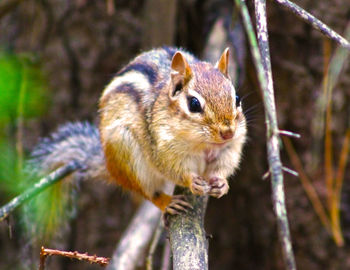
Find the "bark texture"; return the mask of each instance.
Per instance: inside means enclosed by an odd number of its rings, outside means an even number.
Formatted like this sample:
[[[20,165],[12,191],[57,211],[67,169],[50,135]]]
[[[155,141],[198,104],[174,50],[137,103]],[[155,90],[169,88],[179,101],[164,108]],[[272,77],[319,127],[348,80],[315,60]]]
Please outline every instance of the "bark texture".
[[[169,233],[173,258],[173,270],[203,270],[208,269],[208,243],[204,227],[204,217],[208,198],[204,196],[194,196],[190,191],[179,188],[175,188],[175,194],[185,194],[188,201],[194,207],[185,214],[169,217]]]

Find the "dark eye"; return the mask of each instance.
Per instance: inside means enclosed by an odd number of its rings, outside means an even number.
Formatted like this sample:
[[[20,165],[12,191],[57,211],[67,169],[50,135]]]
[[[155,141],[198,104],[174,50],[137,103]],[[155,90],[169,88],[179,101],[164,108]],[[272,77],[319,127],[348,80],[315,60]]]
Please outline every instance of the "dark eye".
[[[202,112],[202,108],[200,103],[198,99],[195,97],[188,97],[188,105],[190,112]]]
[[[236,107],[239,107],[241,104],[241,99],[237,94],[236,96]]]

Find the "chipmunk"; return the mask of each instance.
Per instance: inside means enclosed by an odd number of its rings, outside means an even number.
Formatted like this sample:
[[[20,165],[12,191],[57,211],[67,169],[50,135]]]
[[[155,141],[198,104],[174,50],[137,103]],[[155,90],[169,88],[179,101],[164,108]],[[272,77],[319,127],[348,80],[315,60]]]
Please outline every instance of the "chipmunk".
[[[100,121],[99,132],[107,169],[111,180],[127,189],[137,193],[152,202],[165,213],[174,215],[191,207],[183,197],[167,195],[162,189],[167,181],[190,189],[193,194],[208,195],[219,198],[229,191],[227,179],[239,165],[247,131],[245,118],[239,98],[228,74],[229,49],[225,50],[215,66],[199,60],[192,55],[180,49],[164,47],[140,54],[120,71],[116,75],[103,91],[99,104]]]
[[[103,91],[99,104],[100,122],[98,128],[94,125],[85,122],[69,123],[61,127],[49,137],[42,140],[33,151],[29,168],[36,168],[36,175],[42,177],[57,168],[73,160],[78,162],[85,168],[69,176],[75,180],[96,179],[106,179],[141,195],[152,202],[165,213],[173,215],[186,210],[191,207],[186,201],[184,197],[165,194],[163,190],[164,185],[168,182],[189,188],[192,193],[200,195],[206,194],[218,198],[229,192],[227,177],[234,173],[239,164],[247,133],[246,122],[242,109],[241,102],[228,75],[229,49],[225,50],[215,66],[199,60],[192,55],[180,49],[165,47],[142,53],[133,60],[120,71],[116,75]]]

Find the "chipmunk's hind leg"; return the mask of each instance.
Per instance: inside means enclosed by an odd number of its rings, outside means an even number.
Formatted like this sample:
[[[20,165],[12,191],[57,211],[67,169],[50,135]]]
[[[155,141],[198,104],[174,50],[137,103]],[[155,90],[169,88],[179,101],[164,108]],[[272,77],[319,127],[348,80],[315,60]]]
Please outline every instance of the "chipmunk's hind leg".
[[[167,207],[165,208],[165,212],[166,214],[175,215],[182,213],[186,213],[188,210],[189,209],[193,209],[192,205],[191,204],[187,202],[186,197],[183,195],[175,195],[171,197],[171,200]]]
[[[163,213],[167,214],[174,215],[182,213],[187,212],[188,209],[192,209],[192,205],[188,203],[184,195],[176,195],[172,196],[168,195],[163,192],[157,192],[159,191],[155,192],[151,200],[157,207],[161,209]]]
[[[163,222],[165,227],[168,228],[169,226],[169,216],[177,215],[182,213],[186,213],[189,209],[193,209],[192,204],[188,203],[184,195],[176,195],[170,196],[162,192],[155,192],[155,193],[151,200],[156,206],[162,210],[163,214]]]

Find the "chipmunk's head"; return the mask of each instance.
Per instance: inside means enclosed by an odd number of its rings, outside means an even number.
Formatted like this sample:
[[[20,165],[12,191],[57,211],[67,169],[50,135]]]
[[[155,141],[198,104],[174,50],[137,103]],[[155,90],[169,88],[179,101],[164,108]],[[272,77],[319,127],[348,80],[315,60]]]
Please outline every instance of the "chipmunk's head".
[[[180,52],[176,52],[172,59],[171,68],[172,69],[171,78],[172,85],[169,91],[170,107],[173,108],[173,113],[177,115],[181,126],[178,130],[180,136],[184,136],[184,140],[198,144],[198,148],[219,147],[236,140],[244,141],[246,133],[246,124],[244,115],[242,111],[241,102],[228,75],[228,69],[229,49],[227,48],[223,53],[215,66],[201,61],[188,63],[184,54]]]

